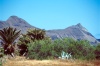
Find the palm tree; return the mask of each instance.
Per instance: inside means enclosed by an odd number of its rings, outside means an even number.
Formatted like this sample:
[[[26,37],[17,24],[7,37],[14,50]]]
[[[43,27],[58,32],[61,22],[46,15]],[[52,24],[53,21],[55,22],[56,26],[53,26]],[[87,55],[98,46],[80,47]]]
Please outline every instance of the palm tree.
[[[27,35],[33,40],[40,40],[44,39],[45,35],[45,30],[39,29],[36,29],[28,31]]]
[[[7,54],[5,55],[10,54],[11,56],[15,56],[13,55],[15,46],[14,47],[15,43],[15,40],[19,37],[20,33],[20,31],[17,31],[16,27],[15,29],[10,27],[7,28],[3,28],[5,29],[0,30],[0,39],[1,39],[4,50],[4,54]]]
[[[28,44],[32,41],[39,40],[41,40],[45,38],[45,30],[39,29],[30,29],[29,32],[28,30],[26,35],[23,35],[22,33],[22,37],[19,38],[19,44],[18,46],[20,50],[19,52],[21,56],[22,54],[23,56],[27,55],[28,50],[27,46],[28,48]]]

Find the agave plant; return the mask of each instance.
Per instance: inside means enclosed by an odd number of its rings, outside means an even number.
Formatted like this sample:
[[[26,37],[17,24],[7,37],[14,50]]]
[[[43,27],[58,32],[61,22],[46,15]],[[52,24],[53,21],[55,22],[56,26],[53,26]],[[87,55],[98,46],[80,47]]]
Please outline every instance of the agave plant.
[[[72,58],[71,53],[67,53],[63,51],[62,50],[61,57],[58,57],[62,59],[67,59],[67,60],[71,58]]]
[[[17,31],[16,27],[15,29],[10,27],[7,28],[3,28],[5,29],[0,30],[0,39],[1,39],[4,51],[4,54],[11,54],[9,55],[14,56],[13,52],[14,54],[14,50],[15,46],[14,47],[15,43],[15,40],[19,37],[20,33],[20,31]]]

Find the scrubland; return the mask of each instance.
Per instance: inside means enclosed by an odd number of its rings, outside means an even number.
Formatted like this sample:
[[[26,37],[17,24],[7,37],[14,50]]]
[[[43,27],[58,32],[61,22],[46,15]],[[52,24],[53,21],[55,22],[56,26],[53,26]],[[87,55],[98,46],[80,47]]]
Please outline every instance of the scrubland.
[[[16,58],[8,60],[2,65],[5,66],[100,66],[100,60],[93,60],[89,61],[83,60],[71,60],[73,59],[65,60],[58,59],[52,60],[30,60],[26,59],[23,57],[21,57],[17,56]]]

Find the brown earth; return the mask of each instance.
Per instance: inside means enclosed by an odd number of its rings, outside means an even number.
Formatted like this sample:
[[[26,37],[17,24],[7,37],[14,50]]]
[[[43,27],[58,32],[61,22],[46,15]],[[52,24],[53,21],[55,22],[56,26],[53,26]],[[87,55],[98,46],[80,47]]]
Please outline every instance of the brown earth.
[[[100,60],[84,61],[76,60],[63,60],[57,59],[59,60],[55,59],[57,60],[28,60],[23,57],[16,57],[16,58],[8,60],[6,60],[8,61],[4,63],[3,66],[100,66]]]

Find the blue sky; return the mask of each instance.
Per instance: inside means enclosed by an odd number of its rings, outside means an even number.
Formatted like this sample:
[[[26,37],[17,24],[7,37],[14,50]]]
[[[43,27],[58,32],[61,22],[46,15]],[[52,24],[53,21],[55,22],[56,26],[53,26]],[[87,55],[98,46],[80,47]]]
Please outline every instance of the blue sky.
[[[36,27],[37,27],[48,30],[51,29],[63,29],[69,27],[67,26],[76,25],[74,24],[80,23],[90,32],[97,38],[100,38],[100,0],[0,0],[0,20],[4,21],[8,19],[10,16],[15,15],[19,17],[24,19],[25,20],[30,24]]]

